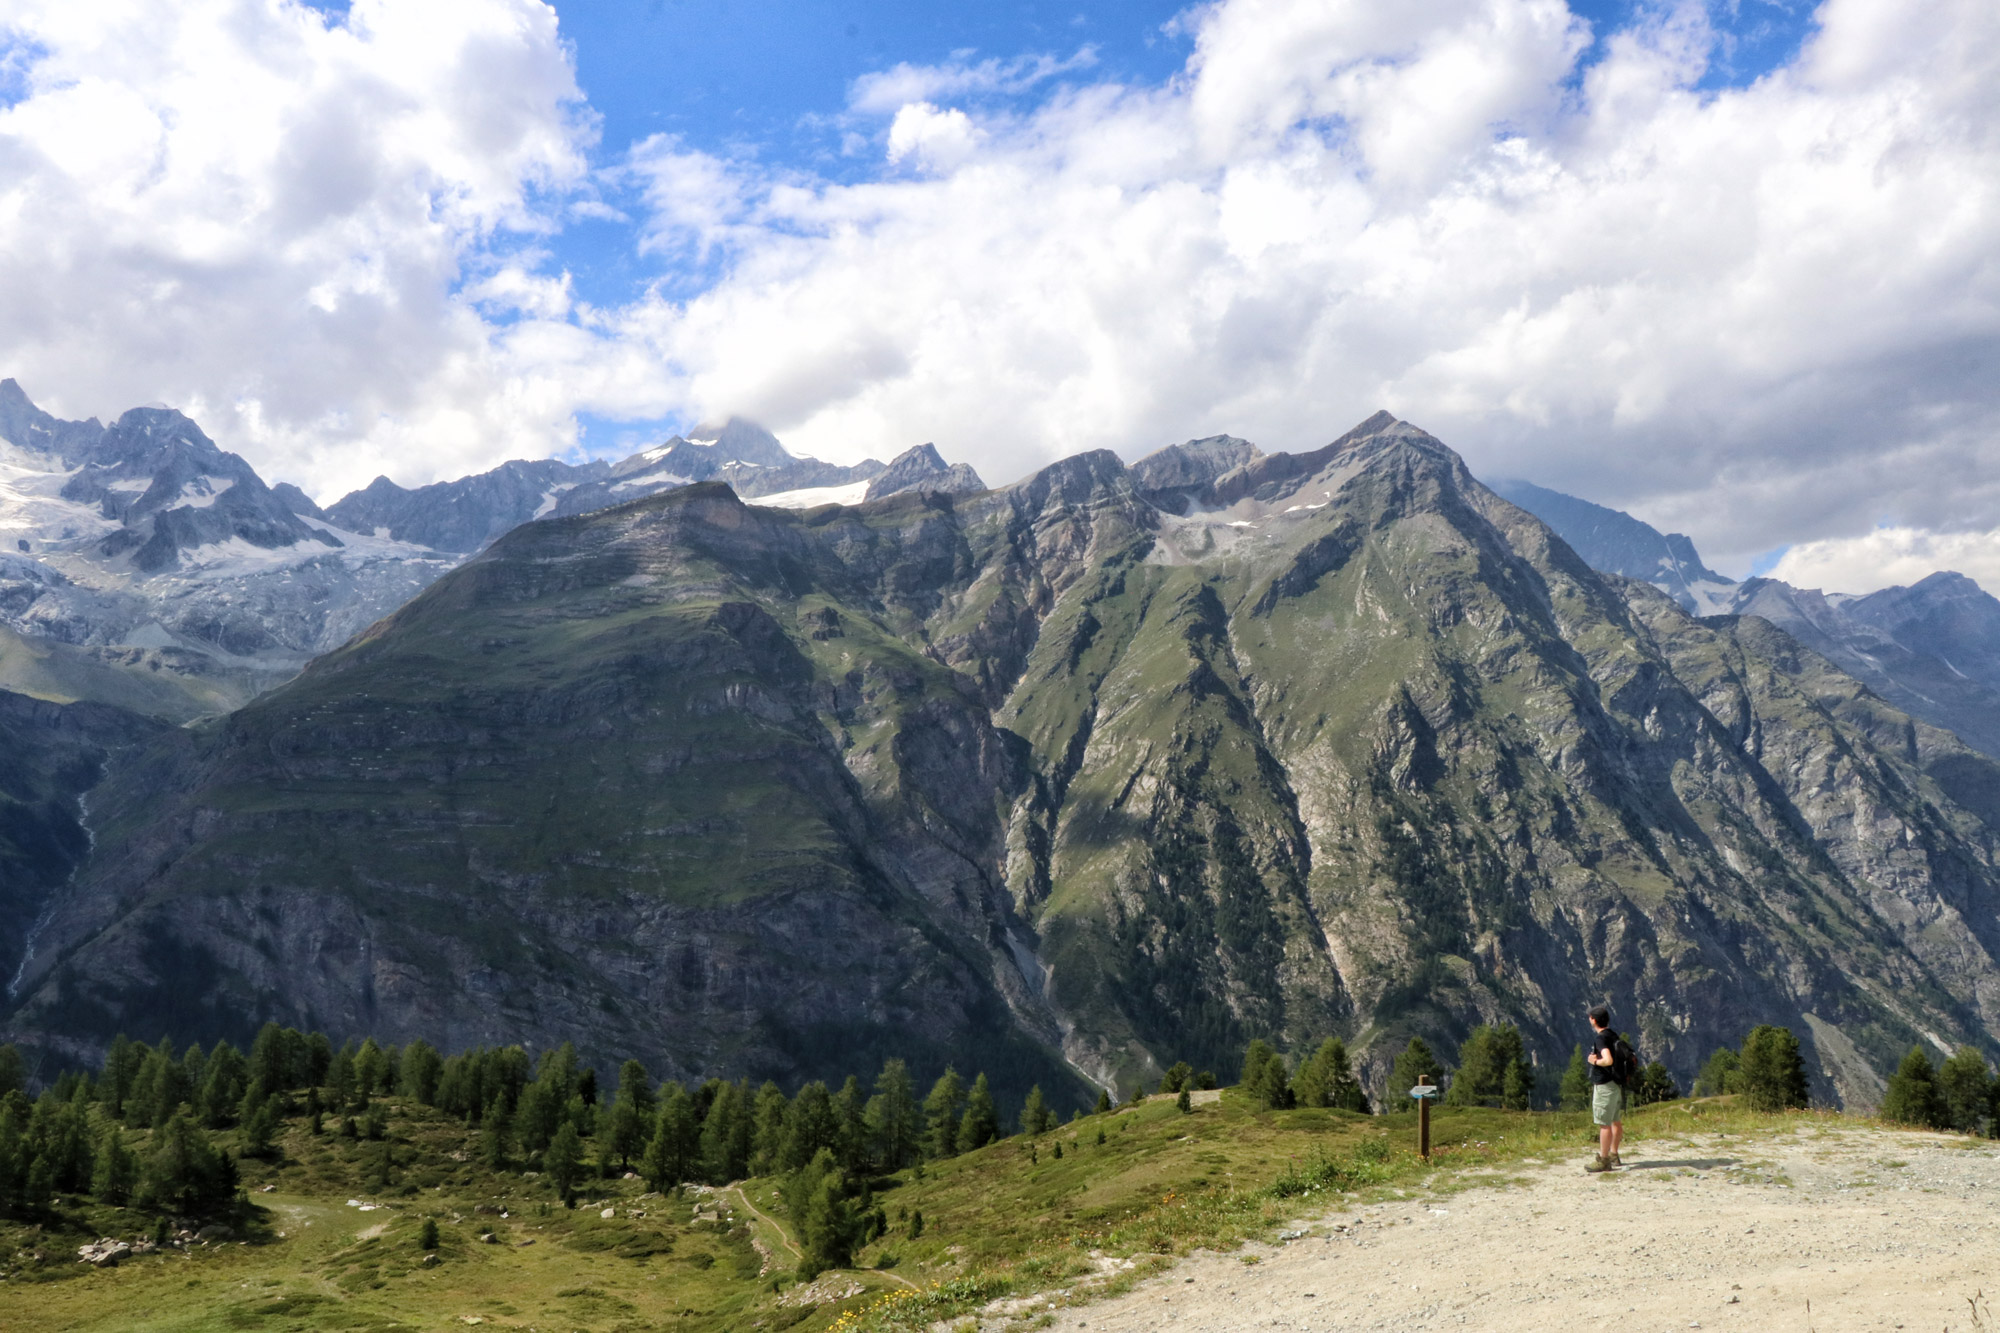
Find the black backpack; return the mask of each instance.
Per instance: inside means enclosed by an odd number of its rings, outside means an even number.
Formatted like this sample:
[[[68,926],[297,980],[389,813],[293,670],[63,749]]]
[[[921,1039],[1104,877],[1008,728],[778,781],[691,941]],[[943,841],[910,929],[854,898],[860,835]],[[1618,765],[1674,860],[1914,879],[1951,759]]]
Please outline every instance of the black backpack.
[[[1636,1052],[1624,1036],[1614,1033],[1611,1048],[1613,1060],[1610,1070],[1613,1081],[1622,1087],[1630,1087],[1636,1080],[1640,1067]]]

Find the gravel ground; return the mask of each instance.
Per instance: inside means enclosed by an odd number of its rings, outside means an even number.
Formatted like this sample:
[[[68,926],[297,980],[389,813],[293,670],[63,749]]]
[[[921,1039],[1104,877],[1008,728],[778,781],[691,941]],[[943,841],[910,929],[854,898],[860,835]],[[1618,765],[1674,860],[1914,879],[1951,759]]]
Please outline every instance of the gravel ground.
[[[1306,1233],[1282,1245],[1192,1257],[1121,1297],[1073,1308],[1015,1311],[1037,1325],[1102,1333],[1268,1329],[1616,1330],[1620,1333],[1677,1330],[1997,1330],[2000,1313],[1967,1302],[1982,1291],[2000,1310],[2000,1142],[1842,1126],[1810,1126],[1779,1135],[1702,1135],[1626,1144],[1626,1170],[1603,1178],[1584,1174],[1585,1148],[1572,1160],[1516,1168],[1492,1185],[1303,1218],[1294,1229]]]

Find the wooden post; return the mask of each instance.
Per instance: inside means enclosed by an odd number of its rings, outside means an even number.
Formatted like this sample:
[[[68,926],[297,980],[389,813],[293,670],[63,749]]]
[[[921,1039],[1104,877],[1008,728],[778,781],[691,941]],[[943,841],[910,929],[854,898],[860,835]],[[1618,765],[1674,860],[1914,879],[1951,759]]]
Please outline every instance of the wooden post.
[[[1419,1096],[1418,1100],[1419,1110],[1419,1155],[1427,1162],[1430,1156],[1430,1105],[1432,1098],[1428,1096]],[[1432,1082],[1428,1076],[1420,1076],[1417,1083],[1421,1087],[1429,1086]]]

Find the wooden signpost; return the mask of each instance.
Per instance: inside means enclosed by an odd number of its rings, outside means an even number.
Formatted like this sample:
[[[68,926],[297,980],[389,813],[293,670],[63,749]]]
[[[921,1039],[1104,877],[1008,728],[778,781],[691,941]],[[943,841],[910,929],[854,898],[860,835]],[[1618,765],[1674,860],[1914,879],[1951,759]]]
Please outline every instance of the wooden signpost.
[[[1428,1162],[1430,1154],[1430,1103],[1438,1095],[1439,1089],[1432,1085],[1429,1076],[1420,1076],[1417,1085],[1410,1090],[1411,1097],[1417,1100],[1419,1114],[1418,1143],[1420,1156]]]

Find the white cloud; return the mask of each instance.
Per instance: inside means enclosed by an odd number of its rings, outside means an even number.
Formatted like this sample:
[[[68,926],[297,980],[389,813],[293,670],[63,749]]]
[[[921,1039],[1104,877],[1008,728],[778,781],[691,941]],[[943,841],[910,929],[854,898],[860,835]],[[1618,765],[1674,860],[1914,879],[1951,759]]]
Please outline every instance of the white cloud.
[[[1010,59],[991,58],[972,64],[965,53],[941,65],[898,64],[888,70],[865,75],[856,81],[849,103],[853,110],[864,113],[893,114],[908,104],[983,95],[1019,95],[1050,79],[1091,68],[1097,63],[1094,49],[1087,46],[1065,59],[1046,54],[1026,55]]]
[[[888,134],[887,157],[891,163],[910,161],[934,172],[947,171],[965,162],[976,150],[983,136],[964,112],[955,108],[941,110],[927,101],[902,106],[896,114]]]
[[[1914,584],[1935,571],[1946,569],[1966,574],[1988,591],[2000,590],[2000,528],[1990,532],[1934,533],[1903,527],[1883,528],[1859,537],[1805,542],[1789,548],[1768,576],[1802,587],[1861,594],[1893,586]]]
[[[637,195],[632,243],[675,279],[618,307],[584,304],[540,254],[562,218],[610,213],[582,165],[592,137],[549,11],[527,0],[463,0],[413,7],[363,0],[342,26],[281,0],[108,7],[17,3],[9,22],[49,51],[0,123],[0,366],[72,412],[171,399],[272,473],[330,485],[390,470],[411,481],[561,448],[579,409],[627,419],[748,413],[821,458],[881,455],[927,439],[1000,481],[1079,448],[1143,449],[1225,429],[1277,449],[1311,447],[1385,406],[1457,445],[1477,469],[1568,489],[1695,536],[1712,562],[1738,572],[1754,551],[1904,528],[1936,559],[1972,550],[1935,534],[1990,531],[2000,517],[2000,12],[1987,0],[1828,0],[1800,57],[1745,88],[1697,89],[1718,40],[1698,4],[1656,8],[1581,64],[1589,34],[1558,0],[1222,0],[1183,17],[1195,51],[1182,75],[1151,89],[1074,81],[1078,57],[903,66],[857,84],[840,127],[882,163],[875,178],[840,184],[658,137],[633,147],[608,187]]]
[[[840,186],[736,177],[748,205],[730,273],[699,298],[639,313],[703,410],[759,413],[801,446],[831,458],[932,439],[999,479],[1075,449],[1108,446],[1131,452],[1224,429],[1281,449],[1314,446],[1381,405],[1435,430],[1483,469],[1568,488],[1691,533],[1726,567],[1780,543],[1870,530],[1885,517],[1928,530],[1987,529],[2000,513],[2000,271],[1999,10],[1961,1],[1830,0],[1802,57],[1744,89],[1696,91],[1715,37],[1697,5],[1656,13],[1580,70],[1587,33],[1552,0],[1447,0],[1424,6],[1227,0],[1189,18],[1197,45],[1186,75],[1163,88],[1079,87],[1027,115],[966,112],[963,124],[921,101],[897,108],[892,151],[908,156],[932,133],[949,144],[922,176]]]
[[[357,0],[343,23],[286,0],[73,3],[17,0],[6,7],[4,41],[24,71],[15,102],[0,112],[0,369],[56,411],[108,415],[149,399],[181,405],[267,473],[335,491],[384,470],[409,479],[490,464],[495,453],[545,454],[573,430],[574,393],[546,393],[544,367],[516,357],[532,340],[520,327],[496,328],[454,291],[469,264],[493,269],[472,295],[546,317],[567,308],[562,280],[530,276],[505,258],[510,236],[525,241],[558,225],[542,201],[564,197],[582,181],[592,128],[558,39],[554,12],[533,0]]]

